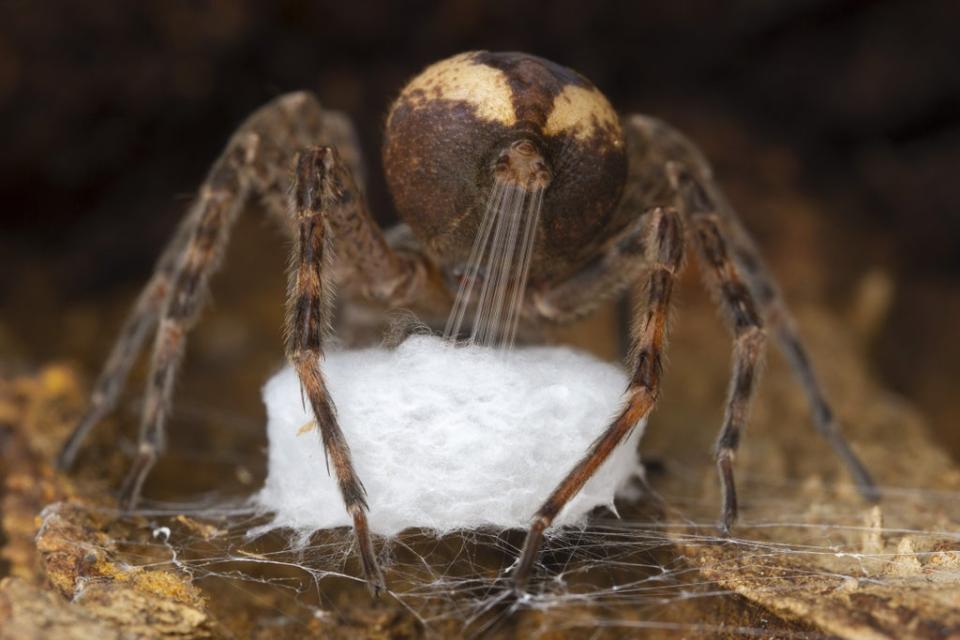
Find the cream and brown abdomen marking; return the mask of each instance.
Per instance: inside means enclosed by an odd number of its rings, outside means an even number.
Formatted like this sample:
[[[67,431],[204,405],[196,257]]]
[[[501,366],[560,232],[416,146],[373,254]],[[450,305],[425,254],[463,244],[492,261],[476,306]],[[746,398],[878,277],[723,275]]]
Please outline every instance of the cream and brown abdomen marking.
[[[624,145],[623,136],[618,115],[602,93],[594,87],[586,88],[574,85],[568,85],[553,99],[553,105],[544,127],[544,134],[548,136],[565,135],[569,134],[579,139],[589,139],[596,135],[606,136],[611,146],[620,147]]]
[[[415,109],[427,107],[437,100],[467,104],[472,108],[479,119],[497,123],[510,128],[517,122],[512,100],[512,91],[506,77],[501,70],[474,62],[475,52],[461,54],[431,65],[407,84],[394,104],[388,119],[388,127],[398,105],[402,103]]]
[[[603,94],[580,74],[541,58],[521,53],[495,53],[480,51],[460,54],[430,66],[406,85],[388,113],[383,156],[387,178],[398,211],[441,265],[458,263],[471,248],[482,208],[493,181],[492,164],[503,148],[521,138],[533,140],[556,179],[544,195],[542,224],[543,250],[551,255],[540,260],[539,270],[565,271],[578,261],[580,250],[602,233],[620,196],[626,173],[625,145],[618,116]]]
[[[623,144],[618,116],[606,97],[587,80],[575,72],[538,57],[517,53],[493,53],[480,51],[463,53],[429,66],[404,88],[397,102],[404,101],[417,108],[436,100],[466,103],[473,108],[478,118],[512,128],[519,123],[536,127],[545,135],[559,135],[573,133],[581,138],[590,138],[598,131],[610,133],[610,144]]]

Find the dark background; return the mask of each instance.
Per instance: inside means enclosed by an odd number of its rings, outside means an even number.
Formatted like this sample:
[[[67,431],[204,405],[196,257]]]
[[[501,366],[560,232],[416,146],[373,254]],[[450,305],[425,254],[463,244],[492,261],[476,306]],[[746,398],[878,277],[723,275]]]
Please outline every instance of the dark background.
[[[770,177],[744,175],[744,155],[764,153],[764,165],[817,205],[825,282],[823,303],[844,310],[865,274],[873,272],[892,285],[891,303],[867,349],[884,383],[916,401],[958,453],[960,357],[956,328],[960,325],[960,197],[956,182],[960,161],[960,2],[800,0],[740,0],[735,2],[495,3],[481,1],[377,3],[359,0],[340,2],[6,1],[0,3],[0,348],[20,364],[72,358],[93,375],[129,303],[197,185],[234,127],[252,110],[280,92],[311,88],[328,105],[351,113],[359,127],[372,172],[371,200],[383,223],[394,219],[377,160],[384,111],[405,80],[432,61],[466,49],[526,50],[575,68],[592,79],[621,111],[643,111],[670,120],[703,144],[762,246],[782,245],[790,211],[748,206]],[[224,298],[277,299],[267,318],[279,326],[284,245],[270,237],[244,259],[271,273],[261,298],[244,292],[247,282],[224,285]],[[805,268],[773,256],[774,267],[789,280]]]

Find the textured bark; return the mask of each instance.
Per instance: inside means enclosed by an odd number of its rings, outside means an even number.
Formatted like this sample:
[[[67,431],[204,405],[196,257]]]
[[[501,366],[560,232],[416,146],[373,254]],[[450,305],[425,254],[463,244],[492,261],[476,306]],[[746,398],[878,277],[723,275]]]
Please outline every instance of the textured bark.
[[[5,543],[0,550],[8,575],[0,585],[0,639],[66,638],[106,640],[113,638],[206,638],[215,636],[215,626],[207,612],[205,598],[184,573],[139,568],[145,559],[125,557],[118,550],[113,536],[122,532],[127,540],[135,534],[119,528],[111,515],[109,499],[101,498],[94,502],[76,496],[74,483],[52,470],[53,455],[84,401],[75,374],[65,367],[51,366],[35,376],[0,381],[0,418],[2,422],[4,482],[2,524]],[[78,484],[95,495],[104,491],[103,483],[81,475]],[[110,470],[109,457],[101,469]]]
[[[702,576],[789,620],[798,620],[843,638],[960,638],[960,542],[955,533],[960,526],[956,497],[960,484],[960,469],[931,439],[923,419],[909,406],[873,382],[853,347],[856,341],[836,319],[818,311],[802,314],[803,332],[811,338],[852,443],[886,491],[880,505],[870,507],[857,495],[826,443],[813,432],[795,386],[782,362],[774,361],[767,373],[737,467],[743,486],[744,518],[729,544],[691,544],[689,536],[716,533],[706,528],[685,528],[675,513],[673,538],[679,551],[701,570]],[[690,492],[669,472],[658,488],[668,494]],[[687,511],[682,516],[710,523],[710,512],[694,515]],[[782,481],[785,477],[800,479],[794,487]],[[777,527],[754,526],[750,523],[780,523]]]

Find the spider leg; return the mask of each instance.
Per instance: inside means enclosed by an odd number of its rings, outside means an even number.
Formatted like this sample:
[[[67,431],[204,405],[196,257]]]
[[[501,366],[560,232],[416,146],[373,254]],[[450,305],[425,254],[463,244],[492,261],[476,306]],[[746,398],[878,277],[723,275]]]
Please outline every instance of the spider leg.
[[[58,458],[59,467],[65,469],[72,465],[84,439],[98,422],[114,409],[131,370],[151,331],[155,329],[179,287],[205,285],[206,277],[194,281],[182,278],[186,259],[197,261],[204,256],[203,246],[222,233],[224,242],[228,223],[219,230],[211,227],[217,223],[223,205],[212,207],[214,200],[234,200],[224,222],[229,222],[245,200],[247,186],[252,185],[262,196],[269,208],[269,194],[284,191],[281,180],[289,166],[289,152],[284,156],[283,150],[292,137],[294,150],[319,135],[323,129],[322,114],[319,104],[308,94],[300,93],[281,96],[254,113],[241,125],[212,169],[200,191],[201,195],[184,218],[160,259],[150,280],[140,295],[126,322],[94,388],[89,408],[67,440]],[[141,480],[129,483],[128,503],[135,503]],[[189,295],[199,303],[204,291],[199,286]],[[205,224],[207,238],[198,237],[198,232]],[[144,463],[140,461],[138,475],[145,476]],[[209,260],[205,268],[213,270],[217,261]],[[154,413],[162,422],[165,412]],[[149,461],[150,455],[137,456]],[[169,334],[170,322],[163,332]],[[263,144],[268,139],[274,144]]]
[[[186,242],[188,224],[183,224],[169,244],[157,264],[153,275],[140,295],[125,321],[118,338],[98,378],[91,396],[90,405],[65,443],[58,457],[57,466],[65,471],[71,467],[83,441],[93,427],[114,410],[131,369],[143,347],[147,337],[156,326],[159,314],[167,295],[174,276],[177,260]]]
[[[710,191],[679,164],[670,164],[670,178],[681,198],[691,210],[712,211],[717,215],[717,229],[726,239],[729,257],[734,263],[762,314],[768,331],[772,334],[806,393],[814,426],[828,442],[847,468],[862,495],[871,502],[879,499],[879,493],[867,469],[853,451],[841,432],[832,409],[816,375],[806,350],[798,334],[792,317],[773,278],[736,215],[720,194]]]
[[[728,313],[735,339],[733,358],[733,368],[724,418],[715,449],[715,457],[723,494],[721,525],[724,532],[729,532],[738,515],[738,504],[733,471],[733,461],[747,417],[766,343],[766,335],[752,295],[741,279],[730,255],[729,245],[721,229],[720,221],[715,212],[688,198],[681,192],[681,206],[691,226],[695,245],[701,260],[701,267],[708,287],[716,292],[722,306]]]
[[[869,500],[878,500],[879,493],[870,475],[844,438],[804,346],[797,333],[790,313],[772,277],[735,212],[713,179],[710,166],[700,150],[682,134],[668,124],[649,116],[633,115],[625,121],[632,167],[644,169],[634,182],[640,186],[631,192],[643,199],[659,202],[673,202],[677,195],[693,209],[711,212],[717,216],[719,228],[729,246],[729,254],[755,301],[769,333],[777,342],[806,393],[815,428],[824,436],[848,469],[862,495]],[[629,200],[630,193],[625,193],[625,200]]]
[[[200,194],[159,261],[155,271],[129,317],[94,390],[91,406],[67,441],[59,458],[63,468],[71,464],[85,437],[98,421],[114,408],[128,374],[151,329],[157,329],[148,381],[137,455],[120,494],[123,508],[133,507],[138,500],[142,486],[162,447],[164,424],[170,408],[174,378],[182,357],[187,332],[196,320],[206,295],[208,281],[217,267],[233,221],[250,197],[257,196],[268,213],[282,222],[284,230],[292,233],[297,228],[288,211],[289,172],[296,150],[321,142],[343,146],[350,173],[362,176],[361,158],[352,127],[341,113],[324,111],[312,95],[303,92],[280,96],[255,112],[240,126],[200,187]],[[436,291],[437,277],[428,261],[416,252],[392,252],[368,216],[331,220],[341,237],[337,248],[344,264],[356,266],[346,277],[372,297],[398,304]],[[353,187],[354,199],[362,206],[359,190]]]
[[[383,243],[383,236],[372,232],[376,229],[359,203],[359,196],[342,161],[332,147],[314,147],[301,154],[296,171],[293,207],[298,228],[290,272],[287,311],[287,356],[297,373],[318,425],[329,465],[331,461],[346,508],[353,519],[363,569],[374,596],[386,587],[376,559],[367,524],[365,490],[354,469],[346,440],[338,424],[333,403],[328,394],[320,366],[323,350],[323,340],[329,321],[333,285],[330,270],[331,230],[349,221],[369,233],[365,240]],[[388,259],[393,253],[382,253],[381,257]]]
[[[138,502],[143,483],[164,445],[164,428],[170,409],[174,379],[183,355],[187,333],[195,322],[207,293],[208,281],[217,268],[232,226],[250,191],[250,181],[242,169],[256,153],[260,138],[256,134],[236,135],[224,155],[213,167],[195,205],[187,241],[179,258],[171,287],[159,318],[146,391],[145,405],[142,414],[137,455],[121,490],[121,506],[125,509],[133,508]]]
[[[682,266],[684,235],[680,218],[673,209],[657,208],[644,217],[647,226],[646,251],[640,258],[646,261],[648,271],[646,296],[647,307],[636,310],[631,328],[633,346],[631,351],[632,377],[626,392],[626,403],[621,412],[562,481],[536,513],[526,538],[514,576],[515,588],[519,590],[524,587],[537,556],[544,533],[567,503],[584,485],[611,453],[652,410],[658,397],[662,367],[662,354],[665,342],[672,289]]]
[[[808,399],[815,428],[828,442],[846,466],[854,480],[860,493],[868,500],[875,502],[880,499],[880,492],[866,467],[854,452],[840,430],[833,411],[822,389],[805,348],[800,340],[794,324],[781,300],[775,299],[766,311],[767,323],[771,326],[779,345],[804,389]]]
[[[766,266],[749,236],[730,206],[723,202],[724,210],[730,212],[724,219],[729,230],[734,259],[743,274],[747,284],[761,308],[768,330],[773,336],[806,394],[814,427],[825,438],[848,469],[862,495],[871,502],[879,499],[879,492],[867,468],[856,455],[843,435],[805,347],[799,336],[795,322],[772,275]]]

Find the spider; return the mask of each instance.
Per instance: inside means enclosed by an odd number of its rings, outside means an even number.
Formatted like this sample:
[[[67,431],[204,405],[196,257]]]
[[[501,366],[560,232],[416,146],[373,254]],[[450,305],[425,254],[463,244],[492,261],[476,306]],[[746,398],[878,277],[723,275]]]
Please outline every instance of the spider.
[[[389,308],[419,308],[432,319],[449,312],[469,264],[492,185],[509,184],[517,193],[540,192],[543,203],[518,309],[524,324],[564,323],[589,313],[601,302],[638,284],[646,288],[631,320],[630,380],[621,410],[534,515],[512,577],[517,589],[525,588],[546,528],[614,449],[653,408],[658,398],[671,295],[689,244],[696,252],[705,277],[729,319],[733,335],[733,372],[714,456],[722,489],[721,529],[728,533],[739,511],[732,464],[746,420],[768,334],[773,335],[806,392],[814,425],[841,458],[866,498],[876,500],[877,492],[869,474],[845,441],[776,285],[736,214],[722,195],[700,150],[664,122],[642,115],[619,117],[603,94],[579,73],[527,53],[466,52],[429,66],[402,89],[386,118],[383,154],[387,182],[403,224],[385,235],[373,220],[364,199],[363,168],[354,130],[344,114],[323,109],[314,95],[303,91],[280,96],[253,113],[237,130],[212,168],[129,316],[95,386],[90,405],[59,455],[60,468],[70,467],[86,434],[115,406],[133,364],[151,331],[155,336],[136,456],[120,494],[122,508],[134,508],[148,473],[164,446],[164,426],[170,411],[173,381],[182,359],[187,333],[195,322],[237,214],[249,200],[258,201],[294,237],[286,309],[286,355],[300,379],[353,524],[363,571],[374,595],[386,588],[367,527],[365,494],[324,384],[321,362],[336,286]]]

